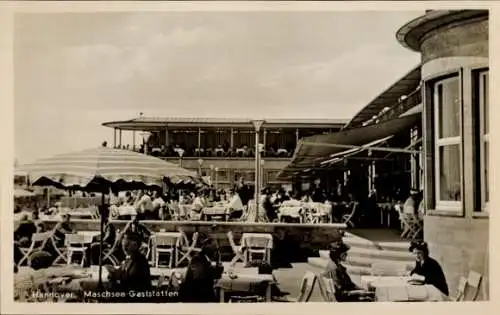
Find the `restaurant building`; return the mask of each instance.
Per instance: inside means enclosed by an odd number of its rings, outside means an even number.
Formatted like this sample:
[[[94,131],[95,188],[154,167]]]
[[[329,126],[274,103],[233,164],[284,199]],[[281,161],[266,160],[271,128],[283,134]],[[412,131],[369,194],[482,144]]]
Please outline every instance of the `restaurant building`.
[[[483,275],[483,290],[480,295],[480,299],[488,299],[489,251],[489,181],[488,177],[489,149],[489,95],[488,10],[466,10],[454,11],[428,10],[426,14],[407,23],[397,33],[397,39],[404,46],[421,54],[421,71],[423,106],[423,113],[424,195],[426,214],[424,218],[424,238],[429,244],[431,253],[442,265],[452,291],[456,289],[460,276],[467,276],[469,271],[473,270]]]
[[[409,22],[397,31],[397,40],[405,47],[421,54],[421,64],[384,91],[358,113],[337,134],[321,135],[301,139],[291,161],[279,174],[280,178],[294,178],[303,181],[312,181],[318,178],[325,182],[333,178],[345,186],[353,186],[358,193],[354,200],[364,199],[375,187],[379,201],[386,202],[384,196],[401,201],[408,197],[410,188],[423,191],[423,238],[429,245],[431,254],[443,267],[452,294],[456,291],[460,277],[474,271],[482,275],[481,291],[477,299],[486,300],[489,295],[489,182],[488,178],[489,148],[489,103],[488,10],[441,11],[429,10],[424,15]],[[348,182],[357,177],[355,184]]]
[[[262,157],[260,162],[261,180],[261,185],[276,188],[284,185],[291,189],[292,182],[288,180],[281,180],[277,178],[279,171],[288,164],[300,138],[321,134],[327,134],[339,131],[349,120],[337,119],[269,119],[262,121],[258,129],[255,124],[260,122],[247,119],[154,117],[141,116],[132,120],[107,122],[103,125],[114,129],[114,147],[133,149],[157,156],[170,162],[181,164],[184,168],[198,172],[203,176],[209,176],[213,185],[222,188],[230,188],[242,177],[248,185],[254,185],[256,168],[255,155],[256,132],[258,134]],[[143,144],[126,145],[121,141],[123,130],[143,135]]]

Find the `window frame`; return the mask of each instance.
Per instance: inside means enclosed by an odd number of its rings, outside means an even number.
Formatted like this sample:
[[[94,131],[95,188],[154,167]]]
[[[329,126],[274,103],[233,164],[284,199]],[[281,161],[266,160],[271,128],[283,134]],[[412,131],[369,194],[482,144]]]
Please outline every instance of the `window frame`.
[[[484,80],[487,75],[487,85],[490,81],[489,76],[489,69],[481,69],[477,71],[477,80],[479,96],[478,98],[479,112],[479,135],[480,171],[480,175],[481,211],[488,213],[489,211],[489,200],[490,199],[486,200],[486,187],[492,187],[488,184],[490,184],[489,179],[485,177],[485,168],[489,169],[489,165],[486,165],[485,145],[487,142],[489,146],[490,144],[489,129],[487,135],[485,132],[485,119],[489,119],[489,117],[484,117],[485,113],[485,102],[484,98],[485,90],[485,85]],[[488,86],[487,90],[489,93],[489,86]],[[488,103],[490,100],[488,94]]]
[[[463,187],[463,143],[463,117],[462,113],[463,107],[463,99],[462,76],[461,72],[453,72],[448,75],[437,78],[431,83],[431,93],[433,108],[433,128],[434,133],[433,138],[434,142],[433,146],[434,154],[434,201],[436,210],[451,212],[459,212],[463,210],[463,200],[464,196]],[[440,120],[441,114],[439,110],[440,95],[437,91],[440,85],[443,90],[443,84],[451,80],[457,80],[458,88],[458,102],[460,103],[459,120],[459,135],[457,136],[440,138]],[[456,201],[446,200],[440,200],[441,192],[441,183],[440,172],[441,168],[440,153],[440,148],[454,145],[458,145],[459,151],[460,192],[460,200]]]

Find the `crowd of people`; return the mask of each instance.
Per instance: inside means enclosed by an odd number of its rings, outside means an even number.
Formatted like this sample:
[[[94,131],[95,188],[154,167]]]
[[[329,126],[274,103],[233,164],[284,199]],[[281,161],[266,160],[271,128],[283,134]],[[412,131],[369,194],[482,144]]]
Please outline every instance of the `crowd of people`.
[[[151,145],[147,148],[143,143],[143,145],[132,147],[128,145],[117,146],[116,148],[126,150],[130,150],[142,153],[146,153],[158,157],[222,157],[255,157],[255,149],[246,145],[242,145],[238,147],[230,147],[229,144],[224,144],[218,145],[212,148],[200,148],[194,147],[188,148],[183,145],[171,145],[167,146],[163,145]],[[262,150],[262,155],[266,157],[290,157],[293,153],[293,147],[289,145],[288,149],[279,147],[276,145],[269,145]]]

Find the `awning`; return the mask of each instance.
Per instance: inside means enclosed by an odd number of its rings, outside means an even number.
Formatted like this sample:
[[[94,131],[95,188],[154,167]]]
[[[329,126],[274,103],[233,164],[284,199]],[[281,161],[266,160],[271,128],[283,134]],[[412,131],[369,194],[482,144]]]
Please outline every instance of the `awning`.
[[[321,167],[321,162],[330,158],[331,155],[337,154],[350,149],[358,149],[362,146],[370,143],[408,130],[412,127],[421,123],[421,114],[418,113],[384,121],[380,123],[357,128],[350,129],[327,135],[317,135],[299,140],[291,162],[279,174],[278,178],[287,178],[294,174],[295,172],[317,167]],[[391,152],[390,147],[386,151]]]
[[[391,107],[397,105],[401,96],[408,96],[418,88],[421,80],[421,66],[418,65],[395,83],[379,95],[367,105],[348,122],[344,127],[344,129],[349,129],[356,128],[360,126],[375,115],[377,115],[386,107]]]
[[[369,143],[365,144],[358,148],[349,149],[338,153],[331,154],[327,160],[321,162],[322,165],[326,164],[333,163],[337,160],[340,160],[346,157],[350,156],[355,155],[376,146],[381,144],[394,137],[391,135],[380,139],[378,139]]]

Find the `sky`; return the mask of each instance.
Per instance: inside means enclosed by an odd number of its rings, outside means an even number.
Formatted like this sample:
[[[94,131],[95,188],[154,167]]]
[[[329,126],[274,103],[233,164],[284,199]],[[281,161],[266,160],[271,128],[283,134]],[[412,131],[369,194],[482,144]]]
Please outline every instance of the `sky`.
[[[141,111],[146,116],[273,118],[350,118],[384,90],[419,63],[419,55],[402,47],[395,38],[395,32],[408,21],[422,14],[418,11],[406,12],[397,11],[387,12],[364,11],[336,12],[190,12],[122,13],[25,13],[16,15],[14,27],[14,116],[15,158],[20,165],[55,154],[98,146],[105,140],[112,144],[113,130],[102,126],[102,122],[136,118]],[[123,143],[132,143],[132,132],[123,132]]]

